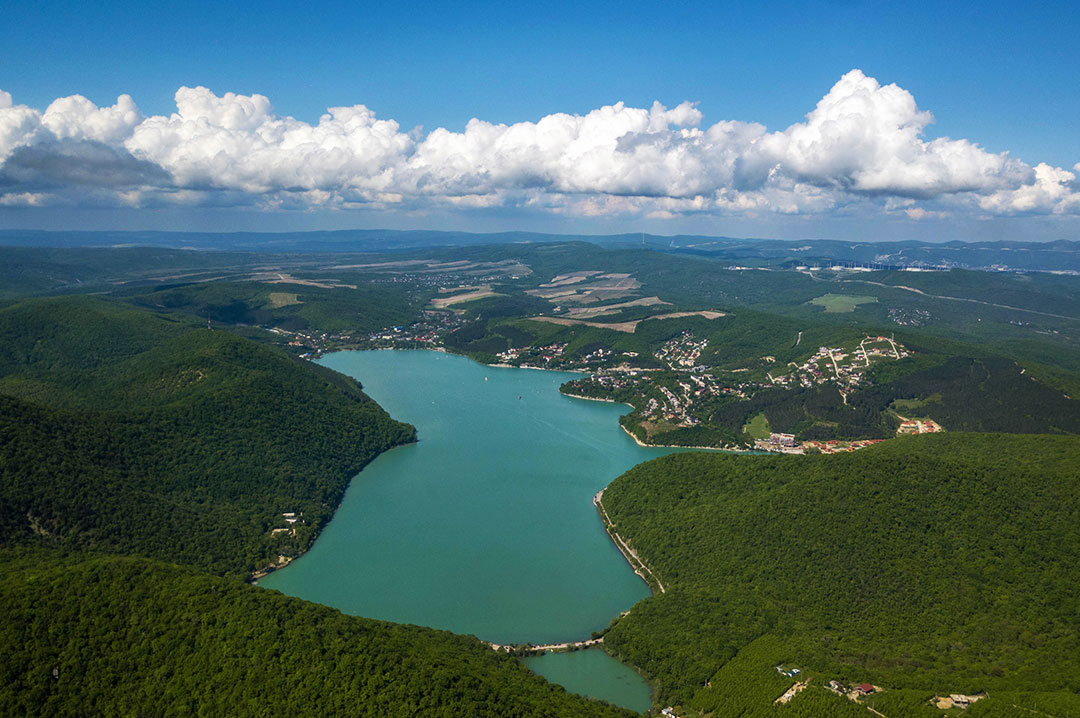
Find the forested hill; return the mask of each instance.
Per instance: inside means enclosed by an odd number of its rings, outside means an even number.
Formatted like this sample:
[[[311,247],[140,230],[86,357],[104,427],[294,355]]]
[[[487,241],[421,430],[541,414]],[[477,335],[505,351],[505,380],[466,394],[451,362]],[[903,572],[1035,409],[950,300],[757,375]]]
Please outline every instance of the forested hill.
[[[820,707],[831,695],[821,687],[830,680],[877,685],[886,689],[870,703],[887,716],[931,716],[930,696],[988,691],[990,695],[971,715],[1008,715],[1011,704],[1057,708],[1051,715],[1080,714],[1080,642],[1076,590],[1080,550],[1080,441],[1077,437],[953,434],[901,438],[852,454],[835,456],[759,457],[681,453],[640,465],[614,481],[602,498],[616,526],[668,589],[639,605],[607,634],[606,645],[656,678],[662,700],[679,701],[718,717],[772,712],[772,702],[794,682],[775,671],[778,662],[800,667],[812,686],[788,705],[793,715],[840,715]],[[1020,695],[1017,691],[1043,692],[1043,698]]]
[[[239,583],[144,559],[104,557],[65,559],[34,552],[0,560],[0,639],[5,647],[0,666],[0,701],[5,715],[42,716],[332,716],[420,716],[436,718],[515,716],[602,718],[632,715],[627,711],[573,696],[535,676],[517,660],[494,652],[477,640],[445,632],[345,616],[335,610]]]
[[[225,573],[245,573],[303,550],[335,510],[352,475],[383,450],[414,438],[413,427],[394,421],[349,378],[291,358],[279,350],[221,331],[88,297],[24,301],[0,310],[0,545],[39,542],[154,557]],[[302,516],[294,527],[286,523],[285,512]]]

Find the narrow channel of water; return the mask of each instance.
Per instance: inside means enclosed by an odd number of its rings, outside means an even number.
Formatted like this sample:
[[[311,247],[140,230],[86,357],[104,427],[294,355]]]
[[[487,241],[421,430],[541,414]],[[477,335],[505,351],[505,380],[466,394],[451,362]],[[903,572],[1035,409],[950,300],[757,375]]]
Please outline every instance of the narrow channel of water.
[[[358,615],[449,630],[500,643],[549,643],[586,638],[649,593],[608,538],[590,501],[594,494],[631,466],[671,451],[640,447],[617,426],[625,406],[569,398],[558,393],[558,386],[573,374],[488,367],[455,355],[423,351],[339,352],[325,356],[321,363],[361,380],[366,391],[395,417],[417,426],[419,443],[385,452],[354,478],[335,517],[307,554],[259,584]],[[640,690],[649,691],[638,675],[598,650],[545,656],[530,663],[563,685],[571,674],[596,686],[638,683],[625,700],[602,697],[641,710]]]

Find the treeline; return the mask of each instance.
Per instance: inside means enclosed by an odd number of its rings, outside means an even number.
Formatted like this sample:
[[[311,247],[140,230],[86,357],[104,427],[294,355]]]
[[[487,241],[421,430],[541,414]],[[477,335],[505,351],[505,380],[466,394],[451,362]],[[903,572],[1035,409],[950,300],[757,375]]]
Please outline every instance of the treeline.
[[[154,715],[257,716],[284,715],[482,717],[527,716],[601,718],[633,715],[628,711],[575,696],[537,677],[516,659],[495,652],[473,637],[343,615],[329,608],[177,566],[143,559],[60,555],[35,551],[0,554],[0,639],[5,647],[0,663],[0,701],[5,715],[43,716]]]
[[[773,636],[786,648],[767,660],[793,662],[819,685],[832,679],[935,693],[1063,692],[1075,696],[1080,690],[1080,632],[1076,631],[1074,568],[1080,555],[1080,440],[1074,437],[949,434],[903,438],[845,456],[751,457],[681,453],[643,464],[617,479],[604,493],[604,505],[620,531],[667,587],[667,592],[646,600],[608,631],[605,644],[655,678],[662,702],[688,702],[718,715],[743,715],[719,702],[724,667],[758,637]],[[771,705],[775,680],[753,700]]]

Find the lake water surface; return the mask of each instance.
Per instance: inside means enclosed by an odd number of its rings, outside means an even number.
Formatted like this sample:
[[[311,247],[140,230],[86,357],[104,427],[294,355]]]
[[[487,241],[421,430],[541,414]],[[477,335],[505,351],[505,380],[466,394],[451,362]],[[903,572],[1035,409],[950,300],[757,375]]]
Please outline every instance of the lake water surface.
[[[551,643],[584,639],[650,593],[609,540],[590,500],[594,494],[633,465],[671,451],[640,447],[617,425],[625,406],[561,396],[557,387],[574,374],[488,367],[456,355],[425,351],[364,351],[327,354],[320,363],[361,380],[366,391],[395,418],[416,425],[419,442],[383,453],[353,479],[336,514],[308,553],[259,584],[361,616],[445,629],[499,643]],[[591,693],[642,711],[648,707],[648,690],[632,671],[597,651],[552,655],[531,665],[557,682],[561,672],[587,678],[590,671],[621,695],[597,688]],[[618,687],[633,680],[638,679],[634,691]]]

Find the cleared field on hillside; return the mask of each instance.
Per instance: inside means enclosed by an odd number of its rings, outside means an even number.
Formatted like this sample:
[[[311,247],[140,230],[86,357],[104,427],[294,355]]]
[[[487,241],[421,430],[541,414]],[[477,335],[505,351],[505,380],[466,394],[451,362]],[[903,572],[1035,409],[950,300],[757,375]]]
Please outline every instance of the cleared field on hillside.
[[[569,326],[576,325],[582,325],[612,330],[627,333],[634,333],[638,324],[645,321],[669,319],[692,316],[700,316],[710,320],[725,316],[723,312],[708,310],[689,312],[677,312],[668,314],[652,316],[641,320],[608,323],[558,317],[531,317],[532,320]]]
[[[840,295],[831,293],[823,296],[812,299],[809,303],[816,306],[822,306],[827,313],[849,313],[854,311],[859,305],[864,304],[875,303],[879,300],[874,296],[856,295]]]

